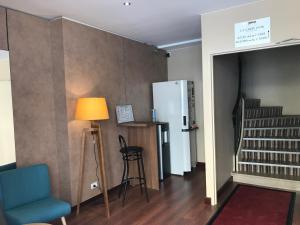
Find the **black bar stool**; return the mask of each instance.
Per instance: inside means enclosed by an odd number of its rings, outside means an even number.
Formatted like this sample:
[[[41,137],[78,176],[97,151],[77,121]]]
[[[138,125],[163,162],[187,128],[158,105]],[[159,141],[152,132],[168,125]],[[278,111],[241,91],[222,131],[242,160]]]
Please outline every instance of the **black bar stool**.
[[[132,179],[138,179],[140,188],[141,194],[143,194],[143,187],[142,187],[144,184],[144,189],[146,197],[147,202],[149,202],[149,198],[148,196],[146,180],[144,168],[143,157],[142,155],[143,149],[142,147],[134,146],[127,146],[126,142],[123,136],[119,134],[120,151],[122,155],[124,166],[122,178],[120,186],[119,195],[119,199],[123,190],[123,199],[122,201],[123,207],[125,202],[128,185]],[[138,177],[129,177],[129,161],[135,161],[137,162],[138,170]]]

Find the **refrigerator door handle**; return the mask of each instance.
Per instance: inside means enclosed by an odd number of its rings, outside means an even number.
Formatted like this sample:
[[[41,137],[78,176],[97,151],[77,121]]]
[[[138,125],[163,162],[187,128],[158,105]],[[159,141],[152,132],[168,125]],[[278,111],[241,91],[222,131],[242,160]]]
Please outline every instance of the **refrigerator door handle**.
[[[199,129],[198,127],[191,127],[187,129],[182,129],[182,132],[189,132]]]
[[[186,126],[187,122],[187,117],[185,116],[183,116],[183,126]]]

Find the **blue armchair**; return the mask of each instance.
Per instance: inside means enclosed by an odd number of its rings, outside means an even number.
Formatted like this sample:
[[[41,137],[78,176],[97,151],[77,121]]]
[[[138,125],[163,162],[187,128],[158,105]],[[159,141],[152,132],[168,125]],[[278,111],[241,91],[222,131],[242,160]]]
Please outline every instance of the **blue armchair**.
[[[71,213],[71,209],[70,204],[56,199],[51,196],[50,181],[49,177],[48,166],[43,164],[33,166],[24,168],[20,168],[3,172],[0,173],[0,208],[2,207],[4,215],[7,221],[8,225],[20,225],[32,223],[45,223],[61,218],[63,224],[66,225],[65,216]]]

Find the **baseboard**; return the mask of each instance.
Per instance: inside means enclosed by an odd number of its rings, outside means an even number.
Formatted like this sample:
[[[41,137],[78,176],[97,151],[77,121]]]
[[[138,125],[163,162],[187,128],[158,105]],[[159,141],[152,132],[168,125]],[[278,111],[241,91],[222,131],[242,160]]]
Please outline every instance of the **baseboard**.
[[[231,176],[222,186],[217,192],[217,196],[220,197],[227,189],[231,184],[232,186],[233,181],[233,177]],[[204,202],[205,204],[210,205],[211,205],[211,198],[207,197],[205,197]]]
[[[204,198],[204,203],[208,205],[211,205],[211,198],[207,197]]]
[[[236,182],[244,184],[253,185],[268,188],[277,189],[282,190],[299,192],[300,190],[300,181],[298,180],[290,180],[277,178],[271,177],[266,177],[262,176],[252,175],[238,173],[232,172],[233,177],[233,181]]]
[[[80,203],[80,205],[81,207],[97,200],[99,200],[104,203],[104,198],[103,193],[101,193],[91,198]],[[108,195],[109,195],[119,190],[120,186],[121,185],[118,185],[108,190]],[[73,205],[71,210],[75,212],[77,207],[77,205]]]
[[[198,167],[201,169],[205,170],[205,163],[201,162],[197,162],[196,165]]]
[[[231,175],[229,179],[228,177],[228,180],[221,186],[217,192],[217,195],[218,197],[223,194],[226,189],[228,189],[229,186],[232,185],[233,181],[233,177]]]

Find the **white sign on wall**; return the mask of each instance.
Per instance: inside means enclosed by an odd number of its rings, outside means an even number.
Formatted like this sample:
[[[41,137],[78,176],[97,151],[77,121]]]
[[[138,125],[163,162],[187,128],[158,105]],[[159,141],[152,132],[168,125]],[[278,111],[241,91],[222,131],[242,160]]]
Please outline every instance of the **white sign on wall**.
[[[132,105],[117,105],[116,108],[117,119],[118,123],[120,123],[133,122],[134,120]]]
[[[255,20],[238,23],[235,24],[235,46],[236,48],[249,46],[262,44],[266,44],[271,42],[271,21],[270,17],[265,17],[267,18],[263,18]]]

